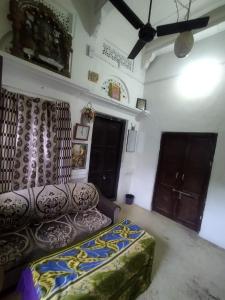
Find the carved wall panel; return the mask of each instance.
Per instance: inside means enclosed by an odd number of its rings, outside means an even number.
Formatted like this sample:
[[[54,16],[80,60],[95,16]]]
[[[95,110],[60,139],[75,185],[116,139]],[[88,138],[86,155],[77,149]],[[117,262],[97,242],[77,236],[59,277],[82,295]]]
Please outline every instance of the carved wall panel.
[[[49,69],[65,76],[70,77],[70,68],[72,53],[72,36],[68,33],[68,29],[59,17],[49,5],[45,5],[43,1],[21,0],[10,0],[10,13],[8,17],[12,21],[13,37],[11,52],[14,55]]]

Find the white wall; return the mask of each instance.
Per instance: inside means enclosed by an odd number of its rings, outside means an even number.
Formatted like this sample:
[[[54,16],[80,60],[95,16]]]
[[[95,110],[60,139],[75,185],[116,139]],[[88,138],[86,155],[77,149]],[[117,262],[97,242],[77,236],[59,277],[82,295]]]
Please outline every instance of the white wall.
[[[220,234],[225,231],[225,161],[224,157],[225,149],[225,124],[224,120],[225,110],[224,100],[225,75],[220,85],[211,96],[201,100],[188,101],[178,93],[176,86],[177,76],[185,64],[196,58],[207,56],[215,57],[221,62],[225,62],[225,34],[221,33],[216,36],[197,43],[189,58],[182,60],[176,59],[172,53],[158,58],[152,64],[146,76],[145,97],[149,99],[148,106],[151,112],[151,116],[141,120],[139,134],[138,153],[129,153],[123,152],[121,169],[118,192],[118,200],[122,201],[125,193],[130,192],[134,193],[137,204],[147,209],[151,209],[151,204],[161,136],[161,131],[187,131],[218,132],[219,134],[213,167],[200,235],[205,238],[225,248],[225,236]],[[141,67],[141,57],[135,60],[135,73],[124,72],[103,61],[99,57],[91,58],[86,56],[86,44],[97,47],[103,39],[110,39],[128,54],[136,40],[137,32],[114,10],[103,20],[96,37],[90,37],[84,28],[70,0],[62,1],[76,16],[76,25],[75,36],[73,41],[74,55],[72,71],[72,81],[102,96],[101,83],[108,77],[114,75],[119,76],[127,85],[130,95],[130,105],[134,107],[136,102],[136,98],[143,96],[144,73]],[[90,100],[93,104],[94,108],[100,112],[116,116],[127,120],[128,127],[133,123],[138,126],[134,115],[118,108],[114,108],[78,92],[60,85],[55,84],[51,81],[45,81],[33,73],[27,73],[25,69],[4,64],[3,75],[3,83],[31,93],[40,93],[49,97],[53,97],[69,101],[71,105],[73,124],[80,121],[80,111]],[[11,29],[11,23],[7,20],[8,8],[8,0],[0,0],[0,39]],[[99,72],[100,76],[99,84],[93,84],[87,80],[88,70]],[[91,133],[89,142],[89,156],[90,154]],[[88,172],[88,162],[86,172]]]
[[[146,75],[146,82],[144,95],[148,100],[148,107],[152,115],[140,123],[138,152],[136,164],[136,171],[132,181],[132,190],[136,196],[136,203],[141,206],[147,209],[151,209],[151,205],[160,146],[161,133],[164,131],[203,132],[218,132],[218,138],[212,171],[200,234],[204,238],[220,246],[225,248],[225,139],[225,74],[224,70],[225,54],[225,31],[207,39],[196,43],[193,50],[188,58],[182,59],[177,59],[173,53],[167,54],[157,58],[152,64]],[[220,83],[214,91],[208,96],[201,99],[186,99],[179,91],[177,85],[179,75],[184,67],[192,61],[204,58],[213,58],[222,63],[223,71],[223,76]]]
[[[133,73],[124,71],[102,60],[98,57],[91,58],[86,55],[86,45],[96,46],[105,39],[109,39],[122,48],[129,52],[129,43],[134,44],[136,31],[126,25],[126,21],[120,18],[120,15],[113,10],[102,22],[99,28],[98,34],[94,37],[90,37],[86,31],[71,0],[60,1],[69,11],[73,13],[76,19],[75,24],[75,33],[73,41],[73,49],[74,50],[71,81],[78,85],[90,90],[98,95],[103,96],[101,85],[108,77],[115,76],[119,77],[126,85],[129,91],[130,99],[129,106],[135,107],[136,103],[136,97],[143,97],[144,81],[144,72],[141,68],[141,59],[139,58],[135,64],[135,69]],[[21,91],[28,92],[32,95],[39,94],[45,95],[46,98],[51,97],[70,102],[72,115],[72,121],[73,125],[80,121],[81,110],[88,102],[92,102],[93,106],[96,111],[127,120],[127,126],[129,129],[132,123],[138,125],[135,119],[134,113],[128,112],[119,108],[114,108],[103,102],[98,101],[68,87],[58,84],[51,80],[43,79],[34,72],[28,71],[26,67],[21,67],[17,64],[4,62],[3,67],[3,84],[17,88]],[[119,184],[118,189],[118,200],[122,201],[125,193],[129,192],[131,179],[134,169],[133,165],[134,161],[135,153],[126,153],[124,148],[122,158]],[[0,0],[0,48],[5,46],[11,38],[11,24],[7,17],[8,14],[9,0]],[[99,82],[96,85],[88,80],[88,70],[98,72],[100,76]],[[120,36],[118,32],[118,27],[114,28],[112,24],[116,24],[120,22],[121,28],[125,25],[126,43]],[[82,171],[87,178],[88,172],[92,129],[89,135],[89,149],[86,170]],[[58,1],[52,0],[53,3]]]
[[[37,74],[30,72],[26,73],[24,69],[16,65],[12,66],[12,64],[5,61],[3,61],[3,85],[6,85],[9,90],[20,92],[25,91],[26,94],[33,96],[41,94],[41,95],[45,95],[46,99],[52,100],[54,98],[66,101],[70,103],[71,109],[72,124],[75,125],[75,123],[80,122],[81,110],[89,101],[91,101],[96,111],[102,113],[121,118],[127,121],[127,127],[131,128],[131,123],[138,125],[136,121],[135,116],[131,113],[123,111],[117,107],[113,108],[106,103],[96,100],[85,95],[84,93],[67,88],[59,84],[55,84],[51,81],[45,83]],[[120,176],[118,191],[118,201],[123,201],[125,193],[129,192],[130,188],[130,183],[134,168],[133,166],[134,162],[135,153],[127,153],[124,146],[122,157]],[[89,135],[89,139],[88,144],[89,144],[86,170],[82,170],[82,173],[87,177],[88,172],[92,132],[92,123]],[[126,142],[126,132],[124,143]],[[8,87],[14,87],[14,89]]]

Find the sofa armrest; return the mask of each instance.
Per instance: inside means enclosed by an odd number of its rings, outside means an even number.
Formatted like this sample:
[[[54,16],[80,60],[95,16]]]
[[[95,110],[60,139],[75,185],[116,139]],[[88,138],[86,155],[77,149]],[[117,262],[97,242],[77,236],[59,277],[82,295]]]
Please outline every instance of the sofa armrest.
[[[118,221],[121,208],[120,206],[109,200],[105,198],[103,199],[102,200],[100,196],[99,202],[97,207],[100,212],[101,212],[111,219],[113,223],[116,223]]]

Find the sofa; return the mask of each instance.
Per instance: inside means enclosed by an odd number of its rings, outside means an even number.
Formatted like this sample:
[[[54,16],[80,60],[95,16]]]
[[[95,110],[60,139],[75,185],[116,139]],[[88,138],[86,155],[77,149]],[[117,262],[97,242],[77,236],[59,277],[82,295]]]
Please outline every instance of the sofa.
[[[99,195],[94,185],[90,183],[68,183],[70,184],[50,185],[5,193],[0,195],[0,268],[4,270],[4,279],[3,291],[16,284],[22,269],[30,262],[52,252],[75,243],[90,236],[113,223],[117,220],[119,213],[119,207],[108,200],[99,201]]]

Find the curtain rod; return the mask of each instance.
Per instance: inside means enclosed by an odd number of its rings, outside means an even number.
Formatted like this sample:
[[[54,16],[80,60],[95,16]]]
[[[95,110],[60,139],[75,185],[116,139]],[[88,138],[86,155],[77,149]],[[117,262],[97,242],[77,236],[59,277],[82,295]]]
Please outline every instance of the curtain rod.
[[[64,101],[57,98],[52,97],[37,93],[29,92],[19,88],[5,84],[2,84],[2,88],[4,88],[12,92],[19,93],[20,93],[27,96],[33,97],[44,98],[46,100],[60,101],[62,102],[69,103],[66,101]]]

